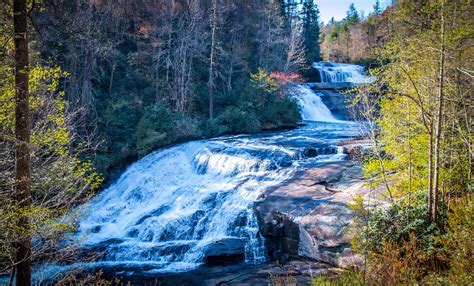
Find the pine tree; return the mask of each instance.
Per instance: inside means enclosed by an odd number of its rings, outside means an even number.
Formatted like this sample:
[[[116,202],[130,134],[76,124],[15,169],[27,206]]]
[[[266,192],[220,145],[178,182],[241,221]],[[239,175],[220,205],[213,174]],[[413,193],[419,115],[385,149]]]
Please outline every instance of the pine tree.
[[[345,20],[350,24],[354,24],[358,22],[359,22],[360,18],[359,14],[354,4],[355,3],[351,3],[350,7],[349,5],[349,9],[346,13],[346,17]]]
[[[382,9],[380,3],[380,2],[381,1],[377,0],[376,1],[373,7],[374,13],[378,15],[382,13]]]
[[[303,25],[302,24],[303,31],[302,31],[304,42],[306,49],[306,60],[307,64],[312,64],[313,62],[321,60],[319,39],[320,35],[319,18],[319,10],[317,6],[313,0],[304,0],[303,4],[303,8],[301,13]]]

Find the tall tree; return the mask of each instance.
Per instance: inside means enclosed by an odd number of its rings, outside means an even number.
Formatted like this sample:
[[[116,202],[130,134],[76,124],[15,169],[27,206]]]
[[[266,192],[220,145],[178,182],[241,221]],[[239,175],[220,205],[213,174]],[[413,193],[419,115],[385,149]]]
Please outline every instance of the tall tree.
[[[216,41],[217,19],[217,0],[212,0],[212,4],[210,21],[211,33],[211,47],[209,63],[209,77],[208,82],[209,104],[209,118],[211,121],[214,117],[214,92],[215,84],[214,80],[215,68],[215,63]]]
[[[374,3],[373,9],[374,13],[378,15],[381,14],[382,10],[380,3],[380,1],[378,0],[376,0],[375,5]]]
[[[16,142],[15,147],[16,187],[19,216],[17,226],[21,233],[22,237],[17,243],[16,264],[16,281],[17,285],[31,285],[31,239],[29,233],[30,228],[28,215],[31,204],[31,193],[30,150],[29,146],[30,142],[30,124],[29,101],[29,64],[28,45],[27,0],[15,0],[13,5],[14,25],[15,65],[15,94],[16,98],[15,117],[15,136]]]
[[[307,64],[312,64],[312,63],[321,59],[319,37],[320,37],[319,14],[319,10],[317,6],[314,2],[314,0],[304,0],[301,14],[302,18],[303,37],[306,50],[306,60]]]
[[[346,16],[345,20],[350,24],[355,24],[359,22],[360,18],[359,14],[356,8],[354,3],[351,3],[347,12],[346,11]]]
[[[432,202],[431,217],[432,221],[436,222],[438,215],[438,197],[440,181],[440,159],[441,139],[442,127],[444,114],[444,84],[445,80],[444,76],[445,66],[445,21],[444,0],[441,0],[440,15],[440,38],[439,61],[438,88],[437,86],[437,108],[435,132],[434,145],[434,168],[433,172],[434,177]]]

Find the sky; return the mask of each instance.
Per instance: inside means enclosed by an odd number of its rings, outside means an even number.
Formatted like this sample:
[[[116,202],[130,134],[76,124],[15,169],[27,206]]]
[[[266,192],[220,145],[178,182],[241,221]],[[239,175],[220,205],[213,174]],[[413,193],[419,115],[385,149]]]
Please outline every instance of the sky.
[[[315,2],[319,7],[321,20],[325,23],[328,23],[332,16],[337,20],[341,20],[346,16],[346,12],[351,3],[354,3],[358,11],[363,10],[366,16],[373,10],[373,6],[376,0],[315,0]],[[386,0],[379,0],[383,8],[386,4],[391,2]]]

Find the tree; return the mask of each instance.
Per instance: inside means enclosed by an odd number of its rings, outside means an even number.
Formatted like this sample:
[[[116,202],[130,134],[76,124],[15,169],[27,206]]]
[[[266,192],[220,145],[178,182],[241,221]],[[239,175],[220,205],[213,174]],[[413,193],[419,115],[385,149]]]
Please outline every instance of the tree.
[[[383,168],[397,174],[391,177],[393,191],[400,198],[410,204],[414,204],[416,198],[423,201],[427,211],[427,219],[431,222],[441,225],[450,196],[459,196],[468,192],[472,170],[471,157],[472,141],[467,134],[472,134],[472,114],[465,109],[473,104],[468,91],[472,88],[472,73],[466,71],[472,70],[472,63],[467,59],[472,50],[472,24],[468,2],[463,0],[451,1],[440,0],[433,2],[432,9],[420,10],[418,1],[399,1],[395,8],[397,29],[394,37],[378,54],[379,60],[386,63],[381,68],[375,71],[380,83],[370,91],[377,94],[383,89],[385,94],[381,96],[380,115],[377,120],[379,131],[378,137],[383,147],[382,151],[388,156],[383,162]],[[375,173],[380,171],[379,162],[374,162],[370,167]]]
[[[319,18],[319,10],[317,6],[313,0],[306,0],[303,2],[302,15],[302,33],[306,50],[306,63],[310,65],[314,62],[321,60],[319,39],[320,35]]]
[[[378,15],[382,13],[382,9],[381,7],[380,2],[381,1],[377,0],[376,1],[373,7],[373,10],[376,15]]]
[[[360,18],[359,14],[356,8],[354,3],[351,3],[347,12],[346,11],[346,16],[345,21],[346,21],[350,24],[355,24],[359,22]]]
[[[440,11],[440,21],[439,28],[440,34],[439,63],[437,90],[437,104],[436,123],[434,131],[434,150],[433,191],[431,213],[431,218],[433,222],[437,222],[438,218],[438,203],[439,199],[438,196],[440,185],[440,178],[441,162],[440,158],[441,140],[441,135],[443,131],[444,108],[445,78],[444,71],[445,73],[445,51],[446,53],[445,40],[445,0],[441,0]]]
[[[57,246],[58,241],[62,240],[65,232],[71,231],[75,227],[57,219],[64,216],[70,207],[86,197],[87,192],[98,187],[102,181],[93,170],[89,162],[79,161],[80,146],[84,146],[82,141],[75,137],[72,117],[68,112],[63,92],[58,91],[58,87],[66,75],[61,69],[54,65],[45,67],[40,65],[38,55],[34,52],[30,54],[28,48],[35,52],[37,47],[28,47],[30,39],[36,35],[28,30],[27,13],[27,1],[14,1],[12,10],[10,5],[3,6],[0,10],[2,44],[0,50],[0,118],[0,265],[2,272],[10,270],[18,285],[31,285],[31,263],[37,259],[44,261],[66,253]],[[34,13],[34,5],[29,11]]]
[[[30,123],[29,100],[29,72],[28,35],[27,0],[15,0],[13,6],[14,28],[15,60],[15,92],[16,98],[15,113],[16,165],[16,187],[19,218],[18,219],[17,227],[23,232],[23,237],[18,242],[16,247],[17,251],[15,260],[17,285],[31,285],[31,247],[30,224],[28,215],[31,204],[31,200],[30,143]]]
[[[212,0],[212,4],[210,21],[211,33],[211,45],[210,49],[209,68],[209,78],[208,82],[209,98],[209,119],[213,121],[214,115],[214,94],[215,84],[214,80],[215,72],[215,68],[216,62],[215,64],[216,43],[217,21],[217,0]]]

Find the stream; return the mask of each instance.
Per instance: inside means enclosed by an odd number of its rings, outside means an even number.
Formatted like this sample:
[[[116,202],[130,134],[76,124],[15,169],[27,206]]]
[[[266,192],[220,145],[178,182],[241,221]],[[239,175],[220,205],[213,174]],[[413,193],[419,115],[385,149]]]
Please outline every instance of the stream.
[[[122,269],[138,269],[147,274],[178,272],[186,272],[205,264],[214,263],[223,257],[231,257],[249,264],[259,264],[267,261],[268,257],[253,207],[265,190],[281,184],[292,177],[295,173],[309,167],[345,160],[342,148],[335,145],[337,141],[355,136],[359,133],[359,124],[333,116],[316,91],[312,90],[308,83],[292,87],[293,96],[300,106],[303,122],[301,127],[293,130],[270,132],[253,135],[226,136],[207,140],[194,141],[155,151],[129,166],[118,180],[78,210],[82,213],[77,234],[71,238],[87,252],[100,253],[95,262],[75,264],[68,266],[48,266],[35,273],[50,277],[62,271],[74,268],[97,268],[118,267]],[[355,65],[327,63],[315,63],[315,68],[319,70],[322,81],[327,83],[340,82],[363,83],[369,80],[363,73],[363,68]]]

